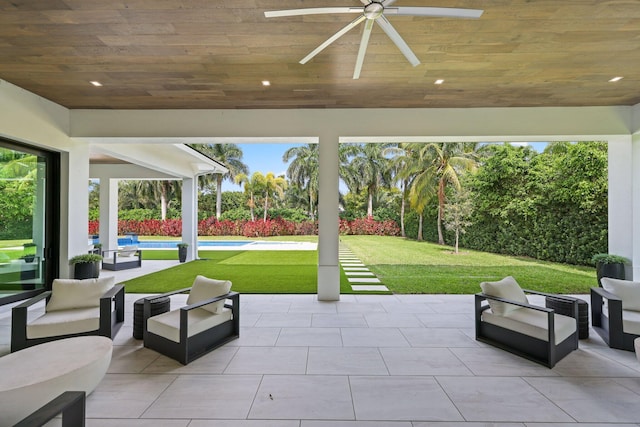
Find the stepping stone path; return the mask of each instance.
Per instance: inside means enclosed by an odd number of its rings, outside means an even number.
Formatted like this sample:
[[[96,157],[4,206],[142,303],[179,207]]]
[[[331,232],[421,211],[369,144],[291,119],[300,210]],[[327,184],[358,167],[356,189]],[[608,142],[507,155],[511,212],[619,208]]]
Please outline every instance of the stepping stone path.
[[[379,279],[347,248],[341,247],[339,250],[339,262],[347,277],[353,291],[388,291],[389,289],[381,283]]]

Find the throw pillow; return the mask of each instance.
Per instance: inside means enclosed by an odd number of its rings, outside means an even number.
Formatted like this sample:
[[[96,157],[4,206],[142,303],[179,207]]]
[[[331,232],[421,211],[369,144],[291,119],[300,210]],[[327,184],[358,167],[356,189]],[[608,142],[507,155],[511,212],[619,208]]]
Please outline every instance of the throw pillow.
[[[100,307],[100,297],[115,285],[115,277],[105,277],[79,280],[75,279],[55,279],[52,284],[52,292],[51,297],[46,306],[46,312],[53,311],[80,308]]]
[[[217,280],[198,275],[195,279],[186,303],[188,305],[227,294],[231,290],[232,283],[227,280]],[[224,300],[220,301],[203,306],[202,308],[215,314],[221,312],[224,307]]]
[[[622,306],[624,310],[640,311],[640,282],[629,281],[604,277],[601,279],[602,287],[607,291],[619,297],[622,301]]]
[[[482,282],[480,286],[483,292],[488,295],[511,300],[522,303],[528,303],[528,299],[517,282],[511,275],[499,281],[493,282]],[[521,307],[511,304],[504,303],[497,301],[488,300],[491,309],[494,314],[501,315],[505,315],[512,311],[520,308]]]

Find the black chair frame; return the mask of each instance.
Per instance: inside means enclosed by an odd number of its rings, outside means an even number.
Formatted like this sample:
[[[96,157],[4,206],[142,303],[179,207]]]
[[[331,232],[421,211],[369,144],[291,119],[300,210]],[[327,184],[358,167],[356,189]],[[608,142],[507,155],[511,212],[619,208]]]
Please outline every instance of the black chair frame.
[[[553,368],[557,362],[573,351],[577,349],[579,340],[577,323],[578,315],[578,304],[577,299],[560,295],[522,289],[526,293],[547,296],[551,296],[555,298],[565,300],[572,303],[573,318],[576,319],[576,331],[560,343],[555,345],[554,310],[548,308],[496,297],[481,293],[475,294],[475,320],[476,340],[483,342],[543,365],[549,368]],[[543,340],[492,324],[483,322],[481,318],[483,311],[489,309],[488,300],[498,301],[546,313],[548,318],[548,341]],[[483,301],[488,301],[484,305]]]
[[[21,421],[14,425],[14,427],[40,427],[52,420],[60,414],[62,417],[61,423],[63,427],[85,427],[86,399],[86,393],[83,391],[68,391],[61,394]]]
[[[591,288],[591,309],[592,327],[605,342],[611,348],[629,351],[635,351],[634,346],[634,340],[640,337],[640,335],[623,332],[622,305],[622,300],[617,296],[607,291],[603,288]],[[607,300],[607,311],[603,310],[604,300]]]
[[[11,344],[11,353],[29,347],[43,343],[65,338],[96,335],[103,336],[113,339],[121,327],[124,322],[124,298],[125,294],[124,285],[115,285],[100,298],[99,308],[100,312],[99,329],[75,334],[58,335],[38,338],[27,338],[28,308],[41,301],[46,298],[47,302],[51,295],[51,291],[44,292],[12,308]]]
[[[126,257],[118,255],[119,249],[116,250],[110,250],[102,252],[103,259],[102,264],[102,269],[114,271],[118,271],[128,269],[141,267],[142,261],[142,249],[137,249],[135,253],[136,259],[130,259],[133,257]],[[112,258],[113,262],[106,262],[103,260]]]
[[[234,339],[239,338],[239,324],[240,320],[239,293],[233,292],[186,306],[180,307],[180,341],[176,342],[148,331],[147,324],[151,311],[151,302],[155,299],[187,292],[192,288],[185,288],[151,297],[145,298],[143,312],[143,339],[145,347],[152,349],[185,365]],[[188,311],[222,300],[230,300],[231,304],[225,303],[225,307],[232,310],[232,319],[190,337],[188,335]]]

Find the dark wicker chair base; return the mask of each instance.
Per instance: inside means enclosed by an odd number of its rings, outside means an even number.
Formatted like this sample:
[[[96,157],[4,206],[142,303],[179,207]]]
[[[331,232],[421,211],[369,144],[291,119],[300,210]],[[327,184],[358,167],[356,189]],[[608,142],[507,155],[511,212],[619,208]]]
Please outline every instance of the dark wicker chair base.
[[[603,288],[591,288],[591,305],[592,327],[610,348],[619,349],[629,351],[635,351],[634,346],[634,340],[640,336],[623,332],[622,307],[622,300],[615,295],[610,293]],[[604,299],[608,300],[607,311],[603,310]]]
[[[553,310],[546,308],[515,302],[479,293],[475,295],[476,340],[480,341],[517,355],[550,368],[554,367],[556,363],[578,348],[578,329],[559,344],[555,344],[555,338],[553,328]],[[488,304],[481,303],[488,299],[505,302],[545,312],[549,315],[550,332],[548,341],[542,340],[508,329],[481,321],[482,312],[489,308]],[[577,316],[577,301],[574,307],[575,316]],[[525,292],[539,294],[541,293],[525,290]]]
[[[180,342],[176,342],[148,331],[146,319],[149,317],[151,301],[155,298],[161,298],[171,294],[180,293],[189,289],[178,291],[145,299],[143,332],[144,346],[154,350],[185,365],[221,346],[239,337],[239,323],[240,319],[239,304],[239,293],[231,292],[223,296],[181,308]],[[193,336],[187,338],[187,316],[189,310],[217,301],[230,299],[231,303],[224,306],[232,310],[232,319]]]

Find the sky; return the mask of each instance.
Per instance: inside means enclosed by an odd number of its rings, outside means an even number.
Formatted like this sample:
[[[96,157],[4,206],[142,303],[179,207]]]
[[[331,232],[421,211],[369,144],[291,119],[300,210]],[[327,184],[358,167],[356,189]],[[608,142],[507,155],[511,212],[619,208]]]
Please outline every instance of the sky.
[[[282,161],[282,156],[286,150],[292,147],[299,146],[305,144],[291,144],[287,143],[273,144],[268,144],[256,143],[254,144],[236,144],[243,150],[243,157],[242,161],[249,167],[249,176],[255,172],[260,172],[264,174],[272,172],[277,176],[282,175],[286,175],[288,164]],[[548,143],[545,142],[524,142],[520,143],[513,143],[513,145],[529,145],[538,152],[542,152]],[[243,187],[225,180],[222,187],[222,191],[243,191]]]
[[[288,144],[283,143],[277,144],[236,144],[243,150],[243,157],[242,161],[249,167],[249,176],[255,172],[260,172],[265,176],[268,172],[272,172],[277,176],[282,175],[286,175],[288,164],[282,161],[282,157],[285,151],[292,147],[303,145],[303,144]],[[225,180],[222,187],[222,191],[243,191],[243,187]]]

